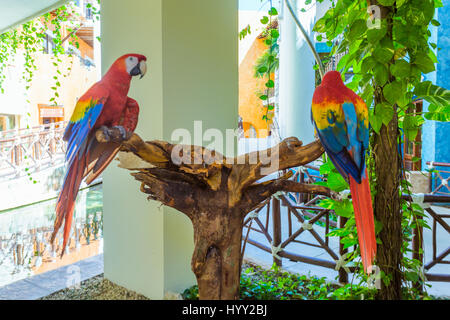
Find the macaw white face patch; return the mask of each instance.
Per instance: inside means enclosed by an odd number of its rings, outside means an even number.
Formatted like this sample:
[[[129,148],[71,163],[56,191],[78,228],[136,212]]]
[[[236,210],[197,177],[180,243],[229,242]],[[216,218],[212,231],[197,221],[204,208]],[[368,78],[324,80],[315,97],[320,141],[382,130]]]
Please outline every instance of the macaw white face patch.
[[[126,69],[129,75],[130,73],[131,75],[131,71],[139,64],[138,58],[134,57],[135,56],[131,56],[127,58],[126,59]]]

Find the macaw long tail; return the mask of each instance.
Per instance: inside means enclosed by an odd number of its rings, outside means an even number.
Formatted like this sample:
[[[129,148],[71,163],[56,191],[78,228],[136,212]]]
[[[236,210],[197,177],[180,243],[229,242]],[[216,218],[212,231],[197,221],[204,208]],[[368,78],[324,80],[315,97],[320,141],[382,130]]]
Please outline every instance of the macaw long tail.
[[[61,226],[63,221],[65,220],[63,238],[63,245],[61,254],[61,258],[63,256],[68,240],[73,217],[75,202],[83,176],[82,164],[86,158],[83,157],[79,158],[75,156],[66,175],[56,206],[56,218],[53,231],[50,242],[53,243],[57,233]]]
[[[373,210],[370,189],[366,171],[365,175],[362,179],[360,184],[357,183],[351,175],[349,175],[351,195],[352,195],[357,230],[361,254],[363,264],[365,272],[368,273],[370,265],[372,266],[376,253],[377,245],[376,243]]]

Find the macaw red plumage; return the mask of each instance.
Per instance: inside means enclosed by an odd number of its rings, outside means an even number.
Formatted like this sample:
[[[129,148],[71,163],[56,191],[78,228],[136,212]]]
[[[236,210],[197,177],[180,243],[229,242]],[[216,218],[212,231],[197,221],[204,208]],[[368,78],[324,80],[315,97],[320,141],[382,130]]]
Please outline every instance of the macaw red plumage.
[[[330,71],[325,74],[321,85],[317,87],[314,93],[312,105],[312,117],[319,137],[330,159],[342,176],[349,181],[353,204],[362,260],[365,272],[369,272],[376,254],[376,243],[372,202],[365,161],[366,152],[369,142],[369,121],[368,108],[362,99],[344,84],[340,73],[336,71]]]
[[[127,54],[116,60],[101,80],[92,86],[78,101],[64,134],[64,139],[67,143],[66,160],[68,166],[61,191],[56,206],[56,217],[51,238],[52,244],[63,221],[65,221],[64,230],[62,256],[69,237],[76,197],[82,180],[86,177],[86,183],[89,184],[98,177],[113,159],[119,150],[120,144],[114,141],[110,141],[103,143],[98,142],[95,135],[97,130],[112,127],[117,127],[125,140],[134,131],[137,125],[139,110],[138,103],[127,96],[130,87],[130,83],[133,76],[141,75],[141,79],[146,72],[146,57],[138,54]]]

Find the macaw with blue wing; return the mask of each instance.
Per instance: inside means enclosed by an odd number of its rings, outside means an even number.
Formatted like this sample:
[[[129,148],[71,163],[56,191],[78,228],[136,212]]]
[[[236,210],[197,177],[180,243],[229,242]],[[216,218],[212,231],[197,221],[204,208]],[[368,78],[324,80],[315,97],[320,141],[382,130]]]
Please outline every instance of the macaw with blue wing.
[[[373,212],[372,202],[365,161],[366,152],[369,141],[369,119],[368,108],[362,99],[344,84],[340,73],[336,71],[331,71],[326,73],[320,86],[317,87],[314,93],[312,105],[312,117],[320,140],[333,164],[343,177],[349,182],[352,198],[363,266],[365,271],[369,272],[376,254],[376,243]]]
[[[141,79],[145,74],[147,69],[145,56],[137,54],[127,54],[116,60],[101,80],[92,86],[78,101],[64,134],[64,140],[67,141],[66,162],[68,166],[61,191],[56,206],[56,218],[51,239],[52,244],[64,220],[63,247],[61,257],[66,247],[70,232],[76,199],[81,182],[85,177],[87,185],[92,183],[104,170],[113,159],[120,149],[120,143],[114,139],[109,139],[107,128],[116,127],[122,135],[123,140],[129,138],[136,128],[139,114],[139,107],[137,102],[127,96],[129,90],[132,77],[141,75]],[[99,142],[96,137],[96,131],[101,129],[108,141]]]

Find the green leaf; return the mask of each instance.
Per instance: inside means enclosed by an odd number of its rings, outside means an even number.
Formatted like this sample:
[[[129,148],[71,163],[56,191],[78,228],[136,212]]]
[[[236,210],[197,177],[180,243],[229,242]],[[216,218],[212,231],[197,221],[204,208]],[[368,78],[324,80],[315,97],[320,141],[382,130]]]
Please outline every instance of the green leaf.
[[[381,28],[373,28],[368,30],[367,33],[367,38],[370,43],[374,44],[378,43],[381,39],[383,39],[386,34],[387,30],[387,27],[384,25],[383,24]]]
[[[322,165],[320,167],[320,174],[322,175],[330,173],[332,169],[330,165],[330,163],[332,162],[328,161],[326,162]]]
[[[408,0],[397,0],[396,3],[397,8],[399,8]]]
[[[270,81],[267,81],[265,85],[267,86],[265,87],[272,88],[274,87],[274,81],[272,80],[268,80]]]
[[[350,41],[353,41],[360,37],[367,29],[367,24],[366,20],[360,19],[358,19],[352,24],[350,28],[350,32],[348,33],[348,37]]]
[[[415,87],[414,93],[417,97],[422,98],[434,105],[442,107],[450,106],[450,90],[445,89],[435,85],[430,81],[422,82]]]
[[[394,114],[394,110],[392,106],[386,103],[380,103],[375,106],[375,113],[377,117],[381,119],[382,123],[386,125],[387,126],[392,119]]]
[[[337,70],[341,70],[345,68],[347,65],[348,59],[349,61],[350,56],[351,55],[347,54],[343,56],[338,63],[337,68]]]
[[[406,61],[402,59],[403,60],[398,60],[390,67],[392,75],[393,75],[397,78],[405,78],[409,76],[411,71],[411,67],[409,63]]]
[[[273,7],[269,10],[268,14],[269,12],[269,15],[273,16],[278,15],[278,12],[275,7]]]
[[[388,47],[384,46],[379,46],[374,50],[373,55],[375,59],[382,63],[386,63],[390,61],[394,55],[394,51],[393,48]]]
[[[419,279],[419,275],[415,272],[407,271],[406,270],[405,275],[406,280],[414,282],[417,282]]]
[[[364,74],[366,74],[372,70],[377,63],[375,59],[371,56],[367,56],[363,61],[361,67],[361,72]]]
[[[340,174],[336,173],[333,173],[328,175],[327,182],[328,187],[336,192],[340,192],[349,188],[348,184],[345,180]]]
[[[393,82],[386,85],[383,89],[383,94],[387,101],[393,105],[393,104],[397,103],[397,101],[401,99],[405,92],[403,92],[403,86],[401,82],[397,80]]]
[[[373,70],[376,82],[378,86],[383,86],[388,80],[388,72],[387,67],[383,64],[377,63],[379,64],[376,64]]]
[[[268,96],[266,95],[262,95],[261,94],[260,99],[264,101],[268,100]]]
[[[423,54],[420,54],[415,57],[414,64],[418,66],[421,71],[425,74],[435,71],[435,65],[433,61],[430,57],[429,55],[425,54],[421,53]]]
[[[260,66],[262,67],[258,68],[257,72],[262,74],[267,72],[268,70],[267,66]]]
[[[438,8],[443,7],[442,0],[434,0],[435,8]]]
[[[411,141],[414,141],[418,133],[418,124],[417,117],[415,116],[409,115],[405,115],[404,119],[402,124],[404,133],[406,138]]]
[[[269,22],[269,18],[266,16],[265,16],[259,21],[263,24],[267,24]]]
[[[384,6],[392,6],[395,2],[397,0],[378,0],[378,3]]]
[[[373,110],[370,110],[369,116],[369,120],[373,130],[377,133],[379,134],[381,128],[383,123],[382,121],[382,117],[379,115],[375,114]]]
[[[334,210],[337,215],[340,216],[347,218],[351,218],[353,215],[353,206],[351,201],[347,200],[342,200],[344,201],[335,201],[334,206]]]
[[[276,29],[272,29],[271,31],[271,35],[273,39],[275,39],[279,38],[279,31]]]
[[[441,25],[440,22],[434,19],[433,20],[432,18],[431,23],[433,26],[437,26],[437,27]]]

